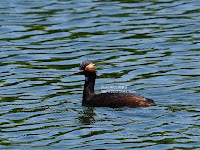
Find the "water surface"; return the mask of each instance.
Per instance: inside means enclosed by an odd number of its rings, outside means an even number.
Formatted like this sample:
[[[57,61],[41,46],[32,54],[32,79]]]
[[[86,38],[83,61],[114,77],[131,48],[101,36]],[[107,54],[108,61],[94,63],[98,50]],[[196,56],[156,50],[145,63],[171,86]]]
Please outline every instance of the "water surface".
[[[196,0],[143,0],[139,1],[123,0],[107,1],[91,0],[50,0],[46,1],[34,0],[9,0],[0,2],[0,124],[1,138],[0,149],[85,149],[153,149],[157,150],[164,149],[200,149],[200,119],[199,115],[200,109],[199,99],[200,85],[199,79],[200,75],[200,1]],[[86,59],[90,59],[94,61],[98,70],[98,77],[95,88],[97,93],[101,92],[103,86],[126,86],[128,90],[155,100],[157,106],[142,108],[94,108],[82,106],[82,93],[84,81],[84,76],[72,74],[78,69],[80,62]]]

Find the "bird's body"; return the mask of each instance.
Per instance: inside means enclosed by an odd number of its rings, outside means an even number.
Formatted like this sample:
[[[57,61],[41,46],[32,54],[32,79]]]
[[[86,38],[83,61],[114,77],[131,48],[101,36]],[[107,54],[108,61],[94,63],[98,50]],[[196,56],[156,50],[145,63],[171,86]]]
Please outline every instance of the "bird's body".
[[[153,100],[142,97],[133,93],[102,93],[98,94],[94,94],[89,101],[85,103],[91,106],[98,107],[122,107],[126,106],[129,107],[144,107],[148,106],[155,105],[154,101]]]
[[[125,92],[105,93],[95,94],[94,92],[94,88],[96,76],[96,70],[93,63],[89,60],[84,60],[80,65],[79,70],[78,72],[84,75],[85,75],[85,81],[83,95],[83,104],[95,107],[125,107],[123,106],[132,107],[144,107],[151,106],[155,105],[154,101],[150,99],[137,95],[134,93]]]

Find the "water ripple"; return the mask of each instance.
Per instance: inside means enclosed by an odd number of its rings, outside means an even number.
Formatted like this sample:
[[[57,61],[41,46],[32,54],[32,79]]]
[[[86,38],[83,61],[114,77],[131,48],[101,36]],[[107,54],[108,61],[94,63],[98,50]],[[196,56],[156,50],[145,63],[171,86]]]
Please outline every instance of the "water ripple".
[[[199,60],[199,17],[199,9],[200,3],[196,0],[168,0],[164,1],[156,0],[145,1],[109,0],[103,2],[98,0],[74,1],[53,0],[43,1],[8,0],[0,2],[0,108],[1,142],[0,149],[130,149],[199,149],[199,86],[200,65]],[[72,74],[78,69],[80,62],[88,58],[95,62],[98,72],[95,89],[97,93],[102,91],[102,86],[116,85],[121,86],[127,86],[129,90],[156,100],[157,106],[145,108],[98,108],[84,107],[81,103],[84,77]]]

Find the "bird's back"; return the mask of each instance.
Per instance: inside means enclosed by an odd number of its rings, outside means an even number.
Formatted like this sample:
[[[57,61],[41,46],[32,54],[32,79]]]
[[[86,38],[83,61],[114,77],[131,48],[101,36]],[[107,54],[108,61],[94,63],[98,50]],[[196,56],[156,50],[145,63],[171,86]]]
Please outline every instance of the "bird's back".
[[[154,101],[150,99],[142,97],[133,93],[128,93],[124,92],[126,93],[103,93],[94,95],[87,104],[96,107],[121,107],[125,106],[132,107],[145,107],[155,105]]]

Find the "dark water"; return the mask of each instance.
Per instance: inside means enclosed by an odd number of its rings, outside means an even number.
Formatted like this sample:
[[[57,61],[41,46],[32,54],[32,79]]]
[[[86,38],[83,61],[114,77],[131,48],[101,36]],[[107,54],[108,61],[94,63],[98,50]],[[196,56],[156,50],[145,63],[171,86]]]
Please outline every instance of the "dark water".
[[[108,0],[104,1],[96,0],[50,0],[46,1],[36,0],[0,0],[0,7],[0,127],[0,149],[77,149],[140,149],[144,150],[179,149],[200,149],[200,93],[200,0],[194,0]],[[97,93],[102,91],[102,86],[127,86],[127,89],[155,100],[157,106],[145,108],[94,108],[86,107],[81,105],[84,76],[73,75],[81,62],[86,59],[94,60],[98,71],[98,77],[95,88]]]

